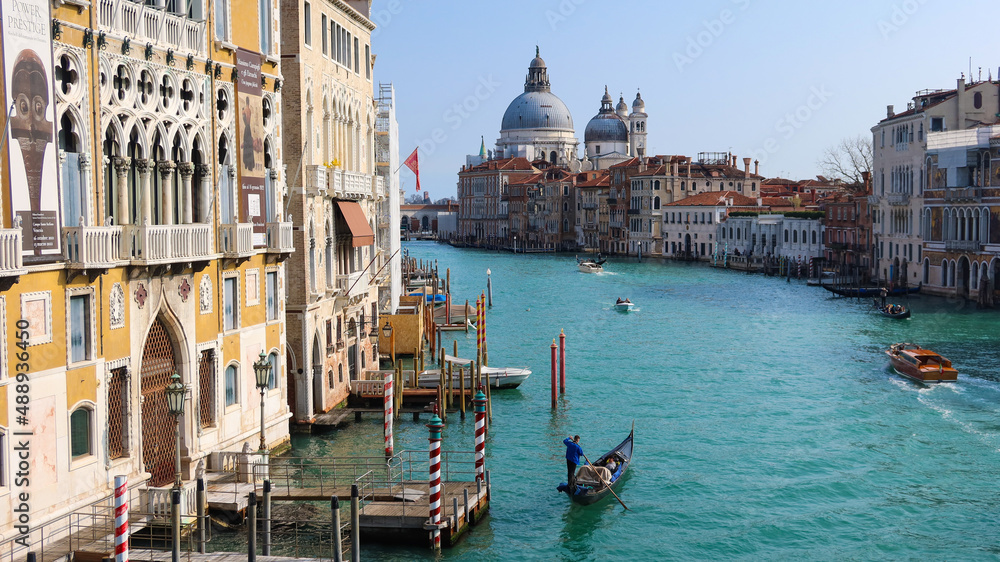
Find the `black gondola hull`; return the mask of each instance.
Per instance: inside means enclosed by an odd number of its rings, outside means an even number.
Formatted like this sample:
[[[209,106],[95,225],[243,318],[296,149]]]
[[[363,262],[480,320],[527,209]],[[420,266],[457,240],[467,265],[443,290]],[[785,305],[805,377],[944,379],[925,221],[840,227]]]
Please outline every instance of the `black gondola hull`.
[[[610,487],[604,486],[597,488],[577,485],[575,490],[570,490],[567,483],[562,483],[557,489],[568,494],[574,502],[583,505],[593,504],[610,495],[612,490],[617,490],[624,478],[631,464],[633,448],[634,429],[623,442],[597,459],[594,464],[601,465],[611,455],[617,453],[624,459],[619,469],[612,476]]]

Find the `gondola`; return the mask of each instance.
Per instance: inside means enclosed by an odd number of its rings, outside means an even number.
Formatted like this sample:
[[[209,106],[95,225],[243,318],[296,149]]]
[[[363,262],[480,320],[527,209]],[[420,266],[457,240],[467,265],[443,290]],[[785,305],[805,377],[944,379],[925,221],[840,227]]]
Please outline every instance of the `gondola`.
[[[612,489],[617,489],[631,463],[633,448],[634,422],[632,430],[626,439],[616,447],[603,455],[594,462],[594,466],[584,465],[579,468],[576,478],[575,490],[570,490],[568,483],[562,483],[557,487],[558,491],[568,493],[574,502],[584,505],[592,504],[611,494]],[[604,466],[613,455],[620,465],[611,474]]]
[[[910,317],[910,309],[902,305],[898,305],[888,304],[883,306],[876,300],[873,307],[881,314],[884,316],[895,319],[905,319]]]
[[[883,288],[877,287],[850,287],[822,284],[823,288],[835,294],[846,297],[861,298],[866,298],[877,297],[882,295]],[[889,289],[885,289],[887,296],[899,296],[918,293],[923,285],[915,287],[900,287]]]

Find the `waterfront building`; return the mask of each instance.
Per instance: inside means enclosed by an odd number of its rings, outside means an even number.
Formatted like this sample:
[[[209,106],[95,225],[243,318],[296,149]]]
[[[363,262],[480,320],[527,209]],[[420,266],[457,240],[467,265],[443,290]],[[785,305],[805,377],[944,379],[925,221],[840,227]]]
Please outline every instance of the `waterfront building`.
[[[932,132],[927,135],[927,156],[928,184],[923,194],[924,207],[919,217],[919,227],[923,242],[923,259],[920,265],[920,278],[925,292],[976,300],[985,305],[996,303],[997,280],[1000,275],[1000,228],[996,209],[1000,206],[1000,142],[1000,125],[990,125],[962,130]]]
[[[575,219],[576,213],[576,175],[563,168],[551,165],[543,161],[535,163],[543,170],[538,173],[512,181],[509,186],[510,199],[513,204],[509,220],[511,235],[517,237],[522,248],[569,250],[576,249]]]
[[[178,476],[184,499],[193,495],[195,473],[217,467],[218,453],[274,447],[288,440],[285,364],[285,259],[292,250],[291,223],[284,221],[279,54],[279,10],[269,0],[170,1],[155,7],[133,2],[17,2],[23,22],[3,3],[4,99],[36,100],[16,106],[5,145],[8,157],[1,173],[3,208],[0,253],[0,345],[5,345],[3,403],[0,421],[0,530],[7,539],[14,535],[15,499],[25,493],[33,550],[66,532],[66,515],[111,495],[114,476],[123,474],[142,497],[143,510],[169,510],[169,491]],[[17,484],[10,448],[14,431],[29,433],[30,488]],[[165,391],[175,373],[186,390],[186,407],[179,417],[169,411]],[[253,365],[262,352],[273,370],[262,395],[256,386]],[[30,372],[23,402],[13,378],[26,369]],[[18,334],[26,333],[25,360],[14,361]],[[175,455],[180,453],[180,475],[175,474]]]
[[[457,217],[458,203],[453,200],[443,204],[411,204],[401,205],[401,217],[400,229],[411,232],[427,232],[438,233],[442,239],[448,238],[440,230],[442,214]]]
[[[868,279],[874,253],[874,247],[871,242],[871,212],[868,205],[868,197],[871,187],[866,183],[864,190],[857,194],[836,193],[821,203],[825,214],[824,221],[824,251],[826,266],[835,271],[843,278],[848,278],[861,282]]]
[[[395,91],[392,83],[379,83],[375,129],[375,168],[385,193],[376,198],[376,239],[378,258],[375,263],[379,268],[374,274],[374,281],[378,287],[378,311],[395,314],[403,292],[401,238],[401,211],[402,195],[399,178],[399,133],[395,110]],[[379,186],[376,179],[376,193]]]
[[[508,245],[513,244],[513,237],[508,219],[508,212],[522,213],[523,209],[509,206],[508,184],[540,171],[523,157],[515,157],[486,161],[470,168],[464,168],[460,171],[457,192],[459,205],[458,235],[460,240],[469,243],[498,243],[502,241]]]
[[[375,279],[390,256],[375,241],[376,222],[387,201],[386,175],[376,175],[375,148],[376,107],[372,75],[370,3],[333,0],[281,0],[281,13],[296,15],[281,19],[284,85],[286,101],[283,140],[289,172],[288,210],[295,224],[296,252],[288,262],[289,291],[286,314],[288,332],[289,405],[297,422],[308,422],[347,398],[350,382],[379,362],[370,335],[376,334],[379,289]]]
[[[823,234],[822,213],[813,213],[820,216],[788,216],[791,214],[771,213],[765,208],[751,214],[728,217],[726,221],[718,225],[716,235],[718,255],[725,253],[731,256],[738,250],[739,255],[774,258],[785,258],[813,266],[818,259],[823,258]]]
[[[871,129],[873,136],[873,173],[870,203],[873,209],[875,243],[877,252],[874,276],[897,285],[917,285],[923,277],[922,266],[924,259],[919,217],[924,207],[924,193],[929,184],[927,157],[927,135],[932,132],[959,131],[995,121],[1000,109],[1000,100],[995,93],[1000,82],[988,81],[967,84],[964,77],[957,79],[956,89],[946,90],[922,90],[917,92],[905,111],[896,114],[892,105],[887,106],[887,116]]]
[[[607,237],[608,225],[607,221],[601,222],[601,216],[607,217],[608,196],[610,185],[610,174],[608,170],[580,172],[576,186],[577,202],[576,224],[577,244],[578,248],[587,251],[597,251],[600,247],[601,239]]]
[[[672,202],[666,203],[662,206],[662,235],[663,247],[662,256],[667,257],[707,261],[716,253],[716,247],[721,235],[720,230],[724,225],[729,213],[735,211],[759,211],[758,201],[734,191],[707,191]],[[736,230],[732,238],[733,242],[727,250],[731,254],[743,245],[743,231]],[[727,248],[718,248],[718,254],[725,252]]]

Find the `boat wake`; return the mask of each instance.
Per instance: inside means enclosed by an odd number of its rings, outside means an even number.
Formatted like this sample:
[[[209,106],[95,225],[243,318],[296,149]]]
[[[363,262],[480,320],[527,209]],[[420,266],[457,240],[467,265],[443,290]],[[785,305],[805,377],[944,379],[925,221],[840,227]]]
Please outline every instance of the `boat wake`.
[[[964,432],[975,436],[982,442],[996,452],[1000,454],[1000,433],[995,432],[985,431],[979,428],[976,423],[960,419],[953,410],[940,403],[936,403],[930,395],[921,393],[916,400],[922,404],[940,414],[941,418],[956,425]]]

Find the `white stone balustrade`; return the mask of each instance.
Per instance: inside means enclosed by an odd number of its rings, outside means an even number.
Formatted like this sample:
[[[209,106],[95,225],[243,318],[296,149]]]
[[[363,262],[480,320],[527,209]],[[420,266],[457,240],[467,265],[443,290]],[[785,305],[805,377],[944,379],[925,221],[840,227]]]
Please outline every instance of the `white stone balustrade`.
[[[368,271],[364,272],[356,272],[346,275],[339,275],[337,279],[337,287],[340,291],[341,295],[351,298],[367,293],[369,289]]]
[[[72,264],[88,267],[111,267],[123,261],[122,255],[122,226],[78,226],[78,227],[63,227],[63,250],[65,258]]]
[[[327,175],[327,189],[334,198],[359,200],[357,199],[371,198],[377,188],[376,182],[382,178],[373,179],[372,175],[346,171],[336,170],[328,170]],[[384,182],[382,188],[384,191]]]
[[[126,225],[126,239],[131,252],[131,258],[146,264],[162,264],[213,258],[214,250],[212,224],[185,224],[183,225],[154,225],[138,226]]]
[[[140,505],[137,512],[148,514],[156,520],[169,519],[171,515],[171,497],[173,489],[173,485],[165,487],[148,487],[140,489]],[[197,502],[197,481],[182,482],[180,501],[180,513],[184,516],[191,516],[196,514]]]
[[[16,276],[24,273],[22,258],[22,231],[19,227],[12,229],[0,229],[0,276]]]
[[[99,12],[98,19],[99,28],[117,37],[128,37],[140,46],[146,43],[151,43],[162,48],[174,48],[194,52],[203,56],[206,54],[205,22],[188,19],[183,15],[166,12],[162,7],[126,0],[99,0],[97,4]]]
[[[220,226],[220,250],[227,257],[245,257],[253,254],[253,223],[239,223],[237,224],[225,224]]]
[[[895,192],[887,194],[887,200],[890,205],[903,206],[908,205],[910,197],[908,193]]]
[[[266,224],[266,247],[268,252],[273,253],[290,253],[294,251],[293,238],[293,224],[290,222],[274,222]]]

